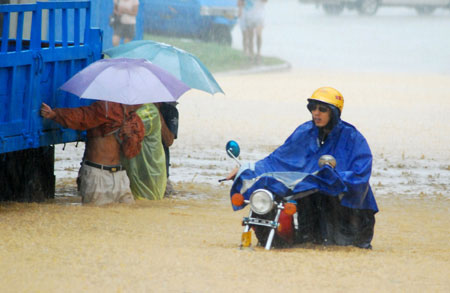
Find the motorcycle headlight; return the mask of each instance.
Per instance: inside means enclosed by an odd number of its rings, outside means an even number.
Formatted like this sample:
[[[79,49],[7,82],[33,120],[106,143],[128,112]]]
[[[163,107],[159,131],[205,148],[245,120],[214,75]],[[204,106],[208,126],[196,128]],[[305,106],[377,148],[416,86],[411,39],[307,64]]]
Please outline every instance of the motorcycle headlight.
[[[273,197],[272,193],[266,190],[262,189],[257,189],[259,190],[254,191],[250,197],[250,207],[252,211],[258,214],[262,215],[266,214],[272,210],[274,203]]]

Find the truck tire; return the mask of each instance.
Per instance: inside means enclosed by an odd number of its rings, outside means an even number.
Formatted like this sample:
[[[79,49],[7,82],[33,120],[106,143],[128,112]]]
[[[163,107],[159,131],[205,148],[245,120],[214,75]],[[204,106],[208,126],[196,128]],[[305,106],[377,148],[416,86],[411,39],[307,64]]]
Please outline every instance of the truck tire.
[[[358,11],[360,15],[373,15],[375,14],[377,10],[379,5],[378,0],[360,0],[358,4]]]
[[[260,246],[265,247],[268,239],[269,234],[272,229],[267,227],[257,226],[252,226],[253,231],[254,230],[256,238],[257,238],[259,247]],[[276,248],[284,248],[289,247],[293,244],[291,244],[282,239],[278,234],[279,233],[275,233],[274,236],[271,247]],[[273,220],[275,217],[276,213],[276,209],[273,209],[272,211],[265,215],[257,215],[257,217],[254,213],[253,217],[255,217],[267,220]]]
[[[323,4],[323,8],[326,14],[331,15],[337,15],[341,14],[344,9],[344,4],[340,3],[341,4]]]
[[[0,186],[2,186],[2,191],[0,194],[0,201],[36,202],[41,202],[54,197],[55,191],[54,160],[54,148],[49,146],[33,149],[29,149],[2,154],[0,156]]]
[[[415,8],[416,12],[420,15],[429,15],[433,13],[436,9],[436,7],[430,6],[416,6]]]

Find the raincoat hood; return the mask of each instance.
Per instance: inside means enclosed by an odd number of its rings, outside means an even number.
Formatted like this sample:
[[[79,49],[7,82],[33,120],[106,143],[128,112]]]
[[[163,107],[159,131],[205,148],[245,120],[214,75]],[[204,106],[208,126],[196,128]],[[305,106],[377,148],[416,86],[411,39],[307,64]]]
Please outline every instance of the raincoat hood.
[[[314,189],[331,196],[341,196],[341,205],[351,208],[362,209],[370,209],[377,212],[378,208],[369,183],[372,165],[372,155],[366,140],[356,128],[350,124],[339,119],[337,123],[328,136],[323,145],[320,144],[318,136],[320,130],[310,121],[300,125],[282,145],[267,157],[255,163],[253,167],[245,170],[240,170],[231,190],[231,195],[242,190],[248,180],[256,181],[270,173],[288,172],[299,173],[288,184],[284,184],[285,188],[280,188],[276,193],[282,196],[287,196],[296,193]],[[325,166],[321,168],[317,165],[321,155],[333,155],[338,163],[335,169]],[[247,200],[252,191],[258,188],[267,188],[271,191],[271,184],[262,185],[254,184],[255,188],[248,188],[242,193]],[[285,179],[285,183],[290,180]]]
[[[340,116],[341,114],[338,108],[332,105],[328,105],[328,106],[331,110],[331,120],[330,122],[332,123],[333,127],[338,124],[340,120]]]

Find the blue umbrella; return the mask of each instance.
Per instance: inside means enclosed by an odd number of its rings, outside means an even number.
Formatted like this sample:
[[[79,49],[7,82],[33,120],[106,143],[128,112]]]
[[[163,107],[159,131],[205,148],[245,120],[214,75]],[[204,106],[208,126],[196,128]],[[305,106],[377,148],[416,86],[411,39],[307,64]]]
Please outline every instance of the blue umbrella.
[[[115,47],[105,50],[104,53],[112,58],[124,57],[131,58],[143,58],[161,67],[182,81],[190,87],[207,92],[211,94],[219,93],[224,93],[220,86],[206,67],[197,57],[183,50],[167,44],[146,40],[134,41]]]

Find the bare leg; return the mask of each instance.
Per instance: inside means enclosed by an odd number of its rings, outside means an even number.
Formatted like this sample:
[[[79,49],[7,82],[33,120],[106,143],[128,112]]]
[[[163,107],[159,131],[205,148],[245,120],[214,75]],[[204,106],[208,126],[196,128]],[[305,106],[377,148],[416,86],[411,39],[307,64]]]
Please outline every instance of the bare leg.
[[[248,32],[248,46],[249,54],[250,58],[254,59],[254,29],[249,29]]]
[[[247,30],[242,30],[242,36],[243,46],[243,50],[245,55],[248,55],[248,34]]]
[[[263,27],[262,26],[258,26],[260,27],[257,27],[255,31],[256,31],[256,41],[257,49],[256,58],[256,62],[259,63],[261,58],[261,54],[262,40],[262,31]]]

